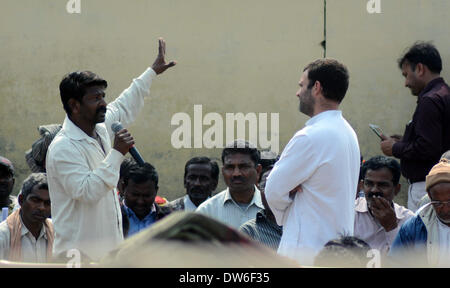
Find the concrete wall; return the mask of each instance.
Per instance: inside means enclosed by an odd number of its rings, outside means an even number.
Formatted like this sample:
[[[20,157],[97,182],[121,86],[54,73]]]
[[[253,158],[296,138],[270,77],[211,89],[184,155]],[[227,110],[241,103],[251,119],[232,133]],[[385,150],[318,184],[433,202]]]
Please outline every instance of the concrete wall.
[[[416,99],[409,95],[395,61],[405,47],[420,39],[434,40],[444,59],[444,77],[449,78],[450,55],[447,11],[450,7],[450,2],[443,0],[381,0],[382,14],[368,14],[365,1],[345,0],[243,0],[214,1],[200,0],[81,0],[81,13],[69,14],[65,8],[68,1],[24,0],[2,0],[0,15],[0,111],[0,154],[13,160],[18,172],[15,193],[19,190],[22,181],[30,172],[25,162],[24,153],[38,137],[37,125],[63,122],[64,114],[59,96],[58,85],[64,74],[76,70],[92,70],[108,81],[107,98],[110,102],[137,76],[152,64],[157,50],[157,38],[161,36],[167,40],[167,59],[177,60],[178,65],[157,78],[153,83],[151,95],[136,122],[130,129],[144,158],[155,165],[160,175],[160,195],[173,199],[184,194],[182,175],[185,161],[194,156],[204,155],[220,159],[221,149],[191,148],[174,149],[171,140],[172,134],[177,127],[170,123],[176,113],[185,112],[194,120],[194,104],[202,105],[203,116],[214,111],[225,119],[227,113],[279,113],[279,141],[280,153],[295,131],[303,127],[308,118],[298,112],[297,85],[303,67],[312,60],[323,57],[324,51],[320,43],[324,38],[324,29],[327,36],[326,54],[347,63],[351,74],[351,85],[343,106],[343,112],[358,133],[362,152],[366,158],[379,153],[378,140],[368,128],[368,123],[378,123],[387,133],[402,132],[414,109]],[[226,187],[221,180],[219,189]],[[326,16],[323,10],[326,1]]]

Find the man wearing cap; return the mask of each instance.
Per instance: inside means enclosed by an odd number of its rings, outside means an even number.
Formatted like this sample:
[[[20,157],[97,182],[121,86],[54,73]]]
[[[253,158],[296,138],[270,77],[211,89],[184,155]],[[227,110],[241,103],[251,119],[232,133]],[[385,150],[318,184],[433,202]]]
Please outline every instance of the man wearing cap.
[[[48,148],[50,144],[62,127],[62,124],[50,124],[46,125],[38,126],[38,131],[41,137],[32,144],[32,148],[25,152],[25,158],[28,165],[33,173],[46,172],[46,165],[45,160]]]
[[[14,167],[11,161],[4,157],[0,156],[0,208],[8,207],[8,215],[11,214],[17,202],[17,198],[11,195],[14,185],[15,181],[14,174]]]
[[[395,264],[406,265],[436,267],[450,267],[450,164],[448,160],[444,158],[438,164],[434,166],[426,177],[426,190],[430,198],[431,202],[422,207],[415,216],[403,224],[393,244],[389,254]]]

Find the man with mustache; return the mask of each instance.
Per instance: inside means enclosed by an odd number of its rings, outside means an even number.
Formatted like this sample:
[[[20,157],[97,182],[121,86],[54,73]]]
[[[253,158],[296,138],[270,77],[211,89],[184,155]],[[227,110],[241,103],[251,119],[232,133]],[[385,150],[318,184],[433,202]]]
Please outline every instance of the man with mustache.
[[[222,163],[223,161],[222,174],[228,188],[202,203],[195,211],[201,213],[216,219],[236,229],[249,220],[255,218],[258,211],[264,208],[261,198],[260,192],[256,186],[261,171],[260,158],[260,153],[254,145],[246,141],[238,139],[224,148],[222,152]]]
[[[21,194],[19,196],[19,202],[21,207],[10,215],[7,219],[0,224],[0,259],[4,259],[14,261],[40,263],[44,263],[51,260],[52,254],[52,245],[54,236],[53,227],[51,221],[47,219],[50,215],[50,201],[48,187],[47,178],[45,173],[33,173],[24,181]]]
[[[424,42],[416,42],[398,62],[399,66],[405,79],[405,86],[411,90],[411,94],[418,97],[417,104],[412,120],[407,125],[403,136],[395,135],[388,137],[383,135],[384,139],[380,144],[382,152],[387,156],[393,156],[401,160],[402,173],[409,183],[407,208],[414,212],[419,208],[418,203],[425,194],[425,178],[430,170],[439,160],[441,155],[450,148],[450,89],[441,76],[442,62],[439,52],[432,44]]]
[[[132,84],[115,100],[107,105],[105,98],[106,81],[90,71],[74,72],[65,76],[60,84],[60,93],[63,106],[67,114],[61,130],[52,142],[47,152],[46,165],[49,182],[49,190],[52,201],[52,217],[56,232],[55,237],[54,253],[62,261],[67,262],[66,252],[76,248],[83,256],[81,261],[99,259],[123,241],[122,218],[118,197],[115,190],[119,179],[119,170],[125,155],[134,143],[133,138],[127,130],[123,129],[114,134],[110,127],[113,122],[120,121],[126,128],[133,122],[144,104],[144,98],[150,94],[150,87],[153,79],[170,67],[174,66],[175,62],[165,63],[165,41],[160,37],[158,55],[152,66],[132,82]]]
[[[206,200],[211,197],[212,193],[216,188],[218,184],[219,169],[216,162],[207,157],[194,157],[185,163],[184,186],[186,190],[186,195],[172,201],[167,205],[174,211],[182,210],[187,211],[194,211],[202,203]]]

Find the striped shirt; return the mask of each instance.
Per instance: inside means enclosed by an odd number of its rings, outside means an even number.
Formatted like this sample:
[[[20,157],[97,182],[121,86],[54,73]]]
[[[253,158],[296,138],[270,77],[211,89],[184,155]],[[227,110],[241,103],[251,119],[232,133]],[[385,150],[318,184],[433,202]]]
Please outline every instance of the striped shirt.
[[[240,204],[236,203],[232,198],[228,188],[202,203],[195,211],[211,217],[228,225],[236,229],[249,220],[256,218],[257,212],[264,208],[261,199],[260,191],[255,187],[254,195],[248,206],[243,208]]]
[[[248,221],[241,226],[239,230],[243,232],[249,236],[253,239],[277,251],[281,239],[282,233],[282,226],[279,226],[273,221],[268,218],[265,210],[262,210],[256,214],[256,219],[252,219]]]

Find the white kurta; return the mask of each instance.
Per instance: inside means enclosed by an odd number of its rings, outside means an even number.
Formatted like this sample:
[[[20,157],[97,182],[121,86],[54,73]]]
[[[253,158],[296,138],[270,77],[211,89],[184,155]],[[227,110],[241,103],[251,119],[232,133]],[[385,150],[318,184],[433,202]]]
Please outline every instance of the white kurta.
[[[96,131],[101,138],[105,153],[97,141],[86,134],[66,116],[62,129],[52,142],[48,150],[46,162],[53,223],[55,232],[55,239],[53,249],[53,256],[71,249],[77,249],[96,261],[114,248],[123,240],[121,211],[115,188],[119,179],[119,170],[124,157],[121,153],[112,148],[111,142],[114,138],[114,134],[111,130],[111,124],[118,120],[127,128],[133,121],[144,104],[144,98],[149,95],[151,83],[156,74],[150,67],[141,76],[134,80],[128,89],[124,90],[116,100],[108,104],[105,122],[96,125]]]
[[[278,252],[283,255],[293,258],[303,265],[312,265],[316,254],[322,249],[325,243],[342,235],[353,235],[354,215],[354,200],[358,181],[360,162],[360,154],[357,137],[353,129],[343,117],[341,111],[331,110],[318,114],[309,120],[304,128],[296,133],[286,146],[279,160],[275,165],[268,178],[265,193],[268,203],[276,218],[278,224],[283,226],[283,233]],[[289,198],[289,192],[301,183],[303,192],[295,194],[294,198]]]

